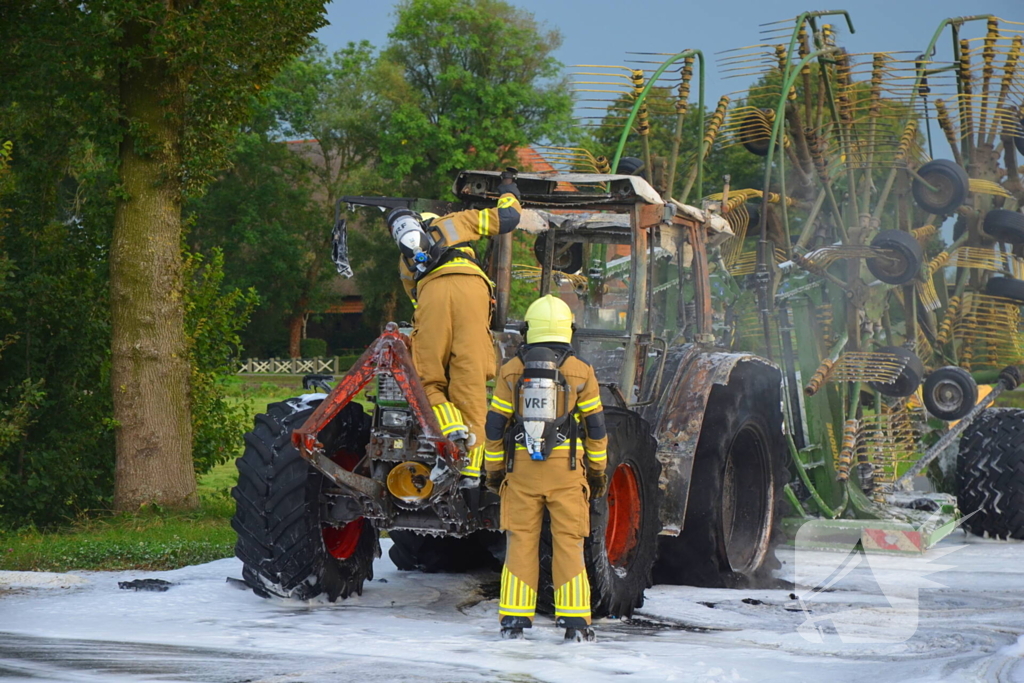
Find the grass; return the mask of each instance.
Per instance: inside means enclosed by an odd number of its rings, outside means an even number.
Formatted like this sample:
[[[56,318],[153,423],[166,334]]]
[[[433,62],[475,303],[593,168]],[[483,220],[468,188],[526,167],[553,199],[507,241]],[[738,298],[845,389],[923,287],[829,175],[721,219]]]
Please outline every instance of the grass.
[[[122,513],[82,518],[57,529],[45,531],[30,529],[15,531],[0,530],[0,570],[43,571],[62,572],[72,570],[164,570],[231,557],[236,535],[229,525],[235,506],[229,492],[237,480],[237,471],[233,460],[214,468],[197,480],[201,508],[187,512],[171,511],[152,507],[133,514]],[[301,389],[301,376],[234,376],[227,381],[228,398],[232,401],[249,404],[254,412],[262,412],[268,403],[283,400],[306,392]]]
[[[232,556],[235,536],[229,522],[235,508],[229,492],[237,477],[233,461],[216,467],[199,480],[201,507],[196,511],[182,512],[163,510],[154,506],[133,514],[122,513],[78,520],[59,529],[44,532],[33,529],[0,533],[0,570],[45,571],[60,572],[72,570],[166,570]]]
[[[201,504],[198,510],[186,512],[166,510],[153,507],[131,514],[126,513],[84,517],[57,529],[44,531],[32,529],[9,531],[0,528],[0,570],[43,571],[62,572],[72,570],[165,570],[231,557],[236,535],[229,525],[235,506],[229,492],[237,481],[237,471],[233,460],[217,466],[198,479],[198,491]],[[253,413],[263,412],[268,404],[310,392],[301,388],[301,375],[250,375],[227,378],[225,385],[228,400],[248,407]],[[355,398],[369,409],[364,392]]]

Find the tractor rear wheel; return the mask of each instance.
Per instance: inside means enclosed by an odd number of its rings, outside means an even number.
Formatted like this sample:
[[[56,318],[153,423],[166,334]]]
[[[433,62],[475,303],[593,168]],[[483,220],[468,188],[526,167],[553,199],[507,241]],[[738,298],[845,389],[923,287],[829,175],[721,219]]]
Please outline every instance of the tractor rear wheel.
[[[239,472],[238,485],[231,491],[236,503],[236,512],[231,524],[237,534],[236,555],[243,563],[243,581],[262,597],[275,596],[305,600],[324,595],[331,601],[362,593],[363,583],[373,576],[372,561],[381,555],[377,530],[369,520],[359,518],[341,526],[327,525],[322,519],[321,490],[328,480],[302,457],[291,441],[292,432],[306,421],[323,398],[308,400],[304,397],[268,405],[266,414],[256,415],[254,429],[245,435],[245,450],[236,463]],[[348,405],[320,435],[326,450],[339,465],[351,469],[358,461],[358,454],[368,438],[368,426],[361,405],[354,403]]]
[[[996,408],[983,410],[966,429],[960,440],[956,471],[958,507],[966,517],[964,525],[973,534],[1003,539],[1009,538],[1024,539],[1024,409]]]
[[[770,580],[770,570],[779,566],[773,551],[781,536],[781,515],[783,488],[788,479],[786,441],[782,430],[783,420],[779,403],[749,383],[734,382],[727,386],[716,385],[712,390],[696,451],[683,530],[678,537],[661,537],[659,561],[655,569],[655,582],[716,587],[737,587],[755,585]]]

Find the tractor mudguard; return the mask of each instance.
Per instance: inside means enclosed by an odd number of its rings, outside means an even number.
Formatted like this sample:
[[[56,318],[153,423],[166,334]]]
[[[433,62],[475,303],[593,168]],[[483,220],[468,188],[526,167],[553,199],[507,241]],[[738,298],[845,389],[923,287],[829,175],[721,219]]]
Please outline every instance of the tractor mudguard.
[[[655,433],[658,443],[657,456],[662,466],[659,485],[662,492],[660,516],[662,525],[661,535],[678,535],[683,528],[695,455],[713,385],[729,385],[736,367],[742,364],[749,364],[754,372],[768,374],[772,385],[777,387],[775,394],[763,397],[767,401],[781,401],[781,370],[770,361],[752,354],[723,352],[703,353],[693,346],[686,350],[679,366],[657,405],[657,413],[645,416],[656,426]]]

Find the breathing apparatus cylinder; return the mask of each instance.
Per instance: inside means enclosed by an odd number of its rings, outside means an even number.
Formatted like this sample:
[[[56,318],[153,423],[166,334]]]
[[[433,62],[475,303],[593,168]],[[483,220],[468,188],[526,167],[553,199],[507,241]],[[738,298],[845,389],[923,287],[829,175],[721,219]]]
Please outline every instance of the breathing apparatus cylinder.
[[[523,444],[533,460],[545,460],[553,445],[555,426],[564,411],[559,409],[564,401],[564,387],[560,381],[556,354],[550,349],[543,347],[534,347],[524,356],[524,371],[519,383],[517,412],[523,428]]]
[[[426,271],[432,258],[430,253],[433,243],[423,227],[420,216],[408,209],[396,209],[389,214],[387,222],[393,238],[399,247],[402,254],[412,265],[416,270]]]

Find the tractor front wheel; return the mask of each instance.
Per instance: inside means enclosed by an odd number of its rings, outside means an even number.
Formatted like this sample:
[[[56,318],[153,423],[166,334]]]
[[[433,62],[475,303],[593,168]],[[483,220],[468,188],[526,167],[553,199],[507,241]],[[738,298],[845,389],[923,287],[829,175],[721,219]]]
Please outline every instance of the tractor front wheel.
[[[783,488],[788,478],[786,448],[780,404],[770,399],[768,389],[737,382],[726,386],[717,385],[712,389],[695,455],[684,526],[678,537],[660,537],[660,556],[655,571],[655,582],[716,587],[739,587],[759,584],[769,579],[771,569],[779,566],[773,551],[782,534],[780,526]]]

